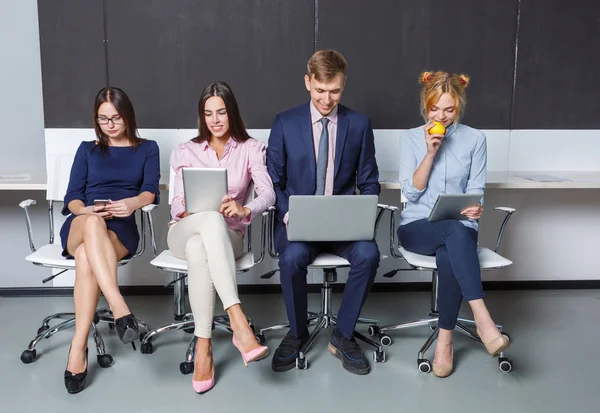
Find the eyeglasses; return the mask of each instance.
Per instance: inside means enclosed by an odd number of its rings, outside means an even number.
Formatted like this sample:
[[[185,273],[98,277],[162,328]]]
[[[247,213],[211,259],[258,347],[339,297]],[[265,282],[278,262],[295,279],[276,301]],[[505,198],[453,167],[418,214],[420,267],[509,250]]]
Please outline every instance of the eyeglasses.
[[[103,125],[105,125],[111,122],[115,125],[121,125],[124,123],[123,119],[119,116],[114,116],[110,118],[100,117],[97,118],[97,120],[98,124]]]

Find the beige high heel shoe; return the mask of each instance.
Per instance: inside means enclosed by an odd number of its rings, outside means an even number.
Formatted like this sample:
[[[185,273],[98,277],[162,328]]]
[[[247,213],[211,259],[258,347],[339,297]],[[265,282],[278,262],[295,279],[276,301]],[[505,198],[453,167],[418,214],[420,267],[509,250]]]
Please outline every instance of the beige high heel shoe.
[[[494,339],[488,342],[482,342],[489,354],[493,357],[497,356],[497,355],[505,350],[510,346],[510,342],[507,336],[503,335]]]
[[[453,360],[448,364],[439,364],[435,363],[435,358],[432,367],[432,371],[435,377],[444,378],[449,376],[452,373],[453,369]],[[454,355],[452,350],[452,360]]]

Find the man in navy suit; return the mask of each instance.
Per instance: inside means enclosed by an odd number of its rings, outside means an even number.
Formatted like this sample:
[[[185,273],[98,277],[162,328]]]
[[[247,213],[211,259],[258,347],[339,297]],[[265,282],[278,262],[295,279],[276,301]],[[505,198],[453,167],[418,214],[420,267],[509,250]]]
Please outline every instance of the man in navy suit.
[[[267,165],[277,195],[275,240],[279,255],[281,281],[290,327],[289,331],[275,352],[272,362],[273,371],[286,371],[294,367],[299,351],[309,337],[307,326],[307,267],[320,252],[333,253],[350,261],[350,270],[338,316],[338,323],[332,334],[328,348],[330,352],[340,358],[345,369],[355,374],[368,374],[371,368],[353,335],[356,322],[374,280],[379,263],[379,252],[375,241],[343,242],[289,242],[287,238],[288,208],[290,195],[355,195],[357,187],[361,195],[380,194],[372,126],[368,117],[339,104],[346,82],[346,61],[342,55],[332,50],[323,50],[315,53],[308,62],[308,72],[305,76],[305,85],[310,94],[310,102],[278,114],[271,130],[267,152]]]

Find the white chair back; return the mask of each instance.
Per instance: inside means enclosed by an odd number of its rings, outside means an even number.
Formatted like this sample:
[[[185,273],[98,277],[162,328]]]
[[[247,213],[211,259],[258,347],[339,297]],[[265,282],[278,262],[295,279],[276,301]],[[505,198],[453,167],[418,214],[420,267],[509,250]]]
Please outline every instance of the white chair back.
[[[47,129],[45,135],[47,178],[47,184],[46,199],[49,201],[63,201],[69,182],[70,173],[74,157],[81,142],[85,140],[95,140],[94,129],[87,130],[51,129]]]

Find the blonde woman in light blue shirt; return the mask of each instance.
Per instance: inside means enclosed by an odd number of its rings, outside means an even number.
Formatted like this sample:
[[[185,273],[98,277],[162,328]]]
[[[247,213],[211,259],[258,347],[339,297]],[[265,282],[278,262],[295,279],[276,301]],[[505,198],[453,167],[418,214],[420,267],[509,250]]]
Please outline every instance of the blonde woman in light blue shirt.
[[[414,253],[437,256],[438,280],[439,331],[432,371],[438,377],[446,377],[451,374],[453,366],[452,332],[455,326],[462,300],[468,301],[473,312],[478,334],[489,353],[494,356],[509,347],[509,340],[499,332],[484,303],[479,259],[477,254],[478,220],[484,211],[482,206],[486,177],[486,138],[482,131],[458,123],[466,105],[465,89],[469,83],[469,77],[445,72],[424,72],[419,79],[422,84],[421,99],[421,111],[426,124],[406,131],[401,137],[400,150],[400,179],[403,193],[408,201],[401,215],[398,238],[403,248]],[[463,194],[481,194],[481,202],[461,211],[468,219],[431,222],[427,219],[439,194]],[[446,130],[441,133],[431,128],[439,122]]]

